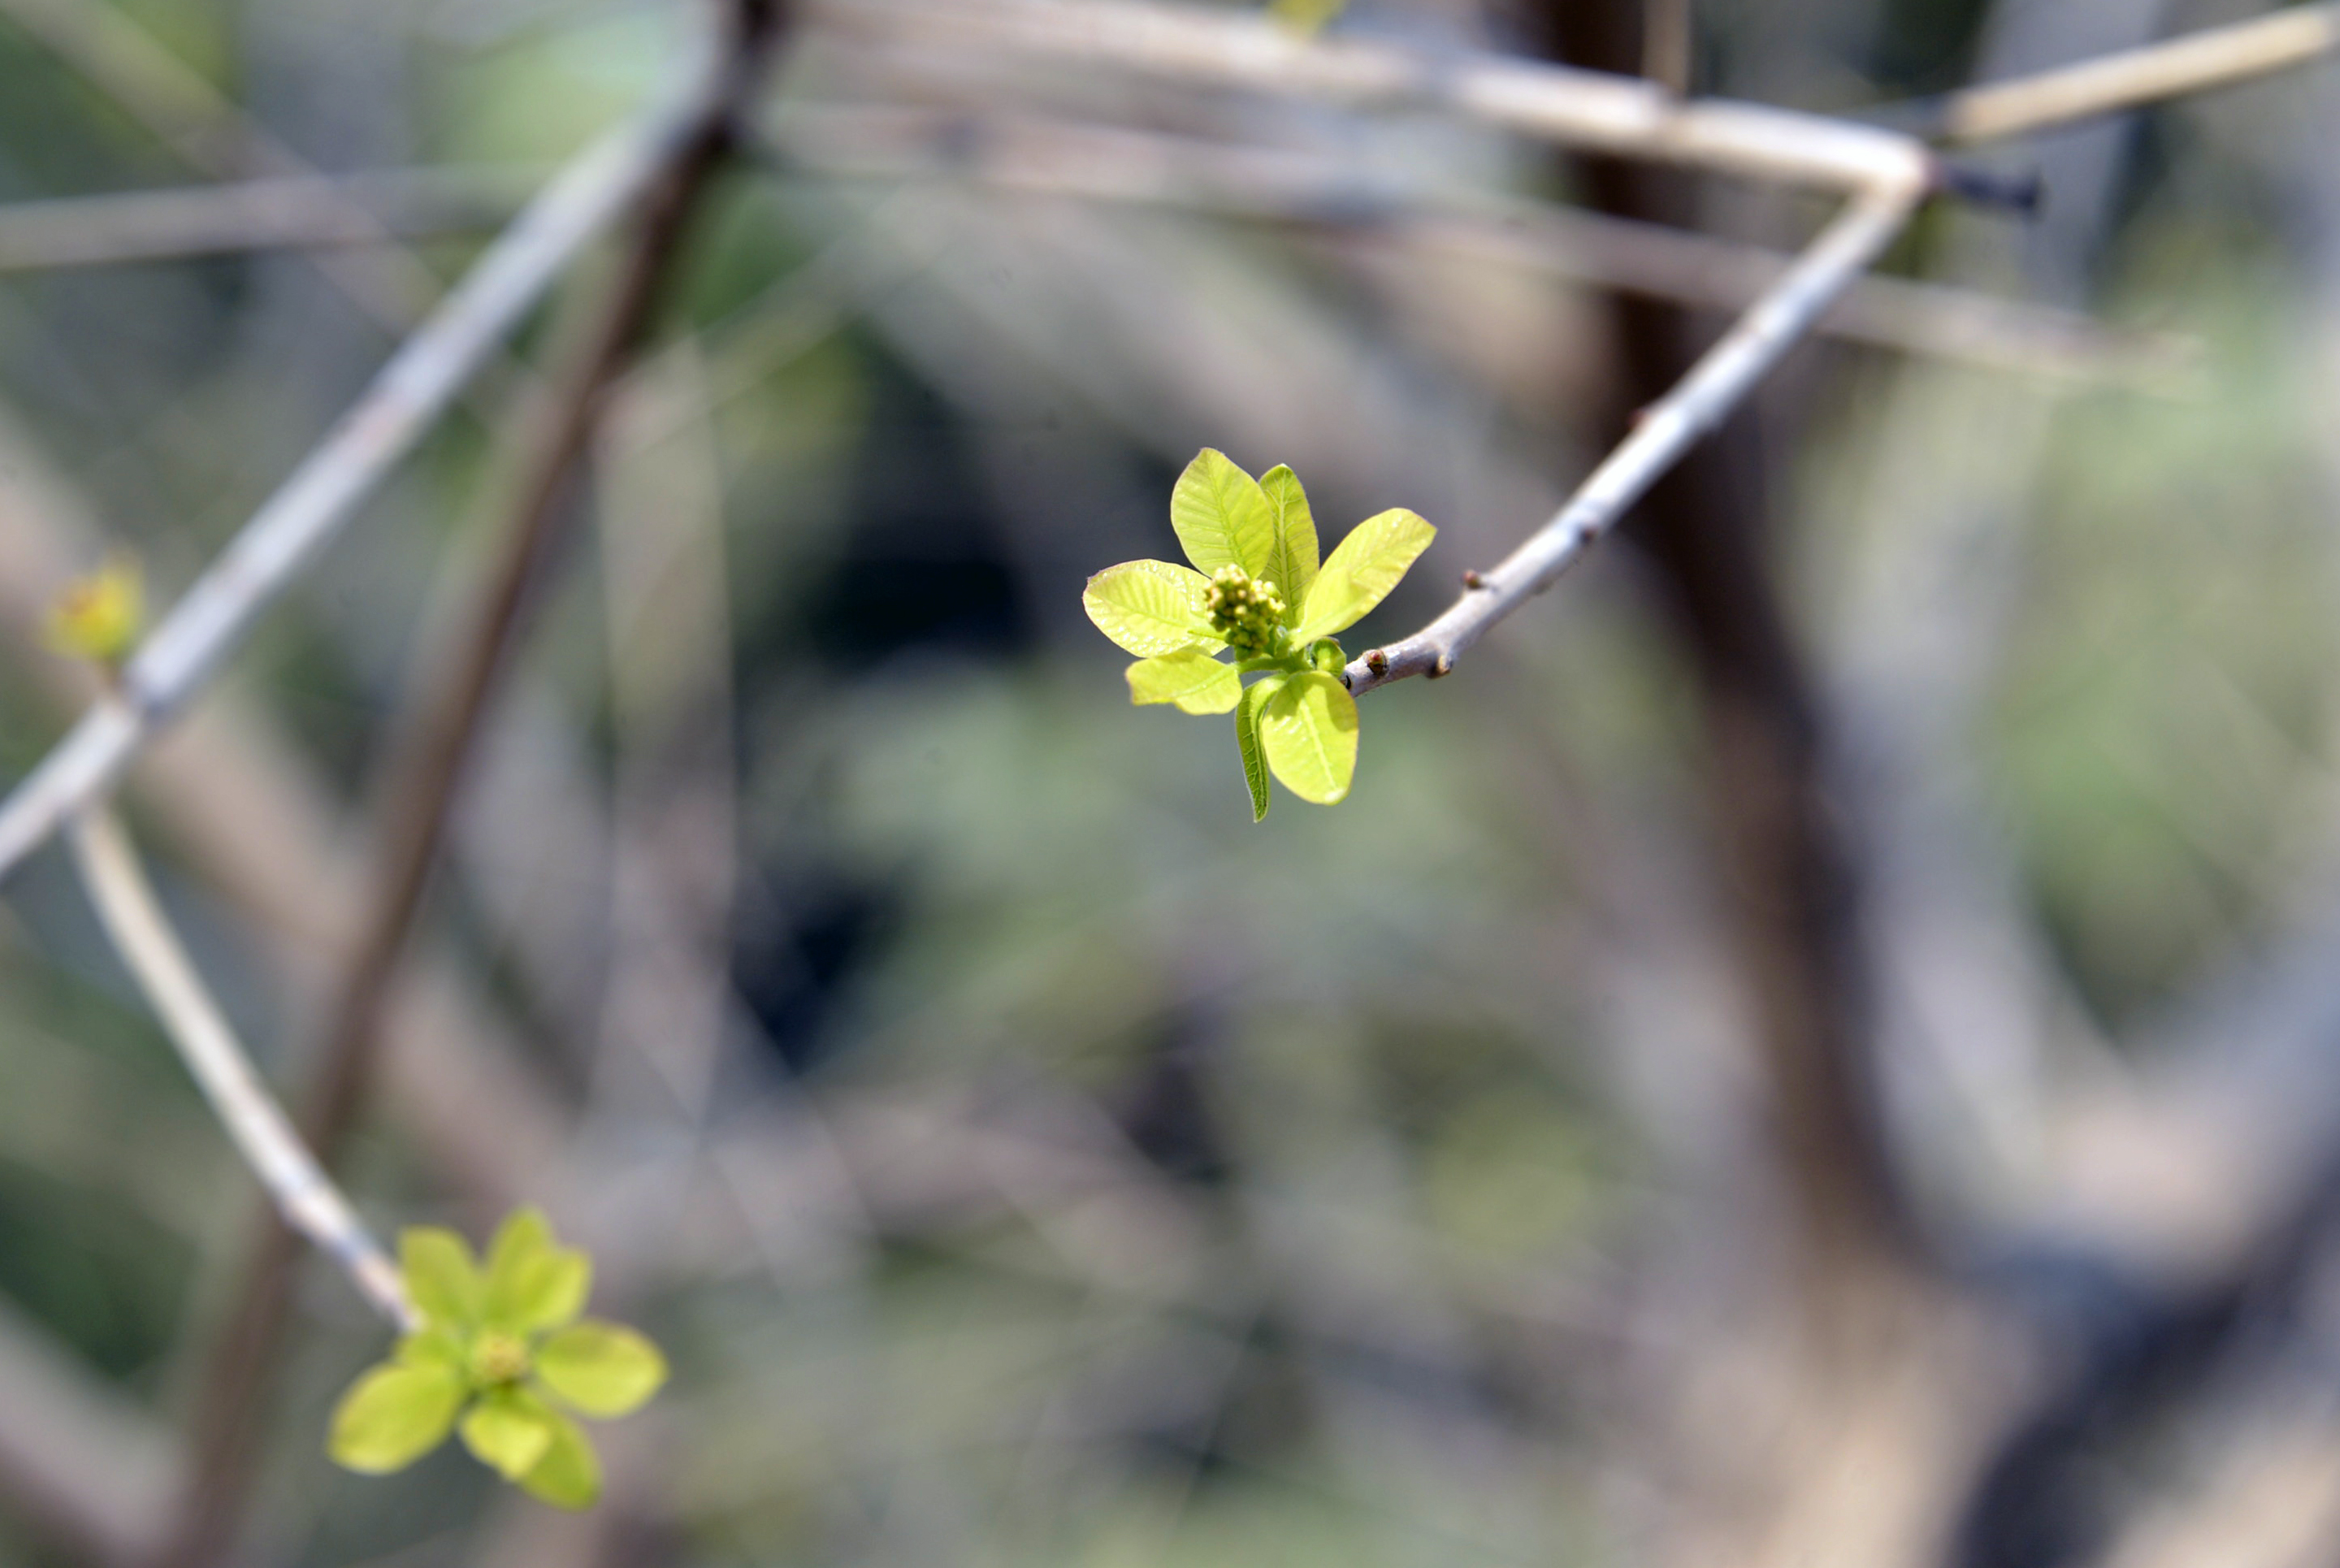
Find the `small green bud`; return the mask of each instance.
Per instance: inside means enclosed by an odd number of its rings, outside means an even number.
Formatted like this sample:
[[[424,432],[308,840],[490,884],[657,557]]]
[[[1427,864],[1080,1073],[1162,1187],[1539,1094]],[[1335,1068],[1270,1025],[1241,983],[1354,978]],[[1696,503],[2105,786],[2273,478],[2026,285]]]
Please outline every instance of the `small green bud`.
[[[1215,571],[1203,605],[1215,630],[1241,657],[1256,657],[1276,652],[1285,638],[1282,621],[1287,607],[1272,580],[1254,580],[1241,567],[1230,564]]]
[[[470,1372],[479,1384],[491,1386],[517,1382],[530,1371],[530,1357],[526,1343],[515,1335],[490,1329],[479,1335],[470,1349]]]
[[[1337,677],[1344,671],[1347,661],[1345,654],[1338,641],[1331,638],[1321,638],[1310,645],[1307,657],[1312,667],[1318,671]]]

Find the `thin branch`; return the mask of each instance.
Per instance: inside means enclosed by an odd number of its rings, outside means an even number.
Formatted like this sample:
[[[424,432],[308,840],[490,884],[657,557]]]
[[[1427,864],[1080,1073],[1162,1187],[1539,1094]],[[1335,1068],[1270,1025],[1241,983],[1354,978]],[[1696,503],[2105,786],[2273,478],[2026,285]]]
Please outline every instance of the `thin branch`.
[[[1435,110],[1571,146],[1762,179],[1853,190],[1906,174],[1911,155],[1909,133],[1929,132],[1960,143],[2008,136],[2247,80],[2300,65],[2340,48],[2340,5],[2311,5],[1905,108],[1858,122],[1722,99],[1681,102],[1659,84],[1631,77],[1467,52],[1432,54],[1351,36],[1310,39],[1255,16],[1137,0],[1002,0],[937,6],[933,0],[817,0],[831,25],[913,37],[924,47],[947,50],[956,44],[1066,59],[1162,77],[1365,108]]]
[[[169,924],[125,830],[109,808],[101,803],[75,817],[70,836],[78,868],[109,936],[240,1153],[286,1221],[336,1262],[374,1309],[403,1331],[417,1328],[421,1321],[405,1295],[398,1269],[298,1136],[244,1051]]]
[[[818,0],[830,24],[909,35],[926,48],[987,47],[1360,108],[1437,110],[1583,150],[1656,160],[1734,174],[1848,192],[1932,174],[1931,155],[1910,138],[1871,125],[1750,104],[1717,100],[1684,104],[1658,85],[1639,79],[1489,54],[1427,53],[1349,35],[1309,38],[1257,15],[1126,0],[1073,5],[1066,0],[1005,0],[938,5],[926,0]]]
[[[976,180],[1004,190],[1254,217],[1371,236],[1387,232],[1449,252],[1611,290],[1712,308],[1742,310],[1777,283],[1794,259],[1774,251],[1597,212],[1360,174],[1354,163],[1292,148],[1247,145],[1043,118],[920,108],[798,106],[773,123],[775,150],[793,167],[842,178]],[[1816,323],[1815,331],[1885,348],[2029,374],[2127,380],[2155,388],[2167,386],[2191,355],[2182,340],[2114,330],[2076,313],[1910,280],[1861,276]]]
[[[154,823],[254,925],[281,984],[293,994],[313,994],[339,969],[355,924],[362,876],[341,828],[342,806],[250,693],[216,690],[140,768],[136,780]],[[412,967],[402,1001],[392,1004],[389,1076],[410,1126],[455,1187],[485,1206],[508,1209],[530,1193],[541,1198],[568,1178],[550,1174],[562,1119],[555,1105],[521,1069],[521,1050],[457,966],[437,954]],[[33,635],[59,583],[97,553],[102,533],[89,505],[25,433],[0,412],[0,643],[45,709],[69,717],[86,706],[102,683],[89,667],[36,646]]]
[[[1911,128],[1951,143],[1969,143],[2002,139],[2257,78],[2312,63],[2340,50],[2340,5],[2320,5],[2283,10],[2266,16],[2104,56],[2064,68],[1961,91],[1918,108]]]
[[[566,504],[575,472],[590,446],[613,389],[642,341],[703,197],[729,157],[777,45],[782,15],[770,0],[738,0],[733,25],[646,190],[622,267],[568,384],[557,397],[492,560],[479,603],[442,676],[416,700],[414,726],[386,769],[379,797],[386,814],[378,851],[379,880],[332,1007],[302,1126],[311,1141],[329,1163],[357,1116],[380,1047],[383,1010],[431,873],[472,743],[523,622],[529,588],[573,510]],[[257,1413],[291,1308],[292,1244],[281,1226],[265,1236],[208,1369],[197,1420],[195,1471],[163,1562],[179,1568],[228,1561],[257,1454]]]
[[[259,124],[203,76],[174,55],[119,5],[78,0],[0,0],[0,13],[38,39],[195,169],[219,179],[239,180],[260,176],[316,176],[320,172]],[[344,207],[348,223],[371,228],[379,248],[322,253],[315,263],[326,279],[375,323],[397,334],[411,331],[440,293],[440,280],[421,261],[395,247],[391,231],[354,201]]]
[[[386,235],[433,234],[490,227],[507,219],[517,205],[518,175],[512,172],[414,168],[337,176],[288,176],[205,186],[20,203],[0,208],[0,273],[154,261],[270,249],[354,247],[381,243]]]
[[[1695,32],[1692,0],[1645,0],[1642,8],[1642,45],[1641,74],[1643,77],[1675,96],[1687,96],[1691,89],[1694,60]]]
[[[368,499],[497,344],[535,304],[577,253],[643,193],[691,129],[690,97],[661,105],[594,144],[548,185],[378,373],[361,398],[262,508],[157,628],[124,672],[121,697],[94,708],[0,805],[0,878],[61,827],[72,814],[103,796],[174,710],[196,691],[252,623]]]
[[[1443,675],[1488,629],[1558,580],[1690,446],[1719,423],[1841,293],[1898,235],[1924,192],[1907,184],[1858,195],[1810,247],[1769,295],[1756,304],[1668,395],[1645,411],[1631,435],[1590,476],[1555,516],[1493,570],[1472,577],[1464,596],[1425,629],[1396,643],[1370,650],[1348,667],[1344,678],[1356,693],[1412,675]]]

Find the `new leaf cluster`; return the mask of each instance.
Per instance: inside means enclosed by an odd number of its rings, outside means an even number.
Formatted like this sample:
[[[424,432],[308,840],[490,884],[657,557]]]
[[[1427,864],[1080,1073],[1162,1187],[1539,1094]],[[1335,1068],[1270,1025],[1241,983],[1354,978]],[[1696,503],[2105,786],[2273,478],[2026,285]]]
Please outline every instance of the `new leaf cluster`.
[[[1256,480],[1215,449],[1204,449],[1177,481],[1171,501],[1172,524],[1194,568],[1147,559],[1113,566],[1088,580],[1083,604],[1105,635],[1140,660],[1126,672],[1135,703],[1170,703],[1194,715],[1234,712],[1237,741],[1256,822],[1267,813],[1269,774],[1303,799],[1327,806],[1346,798],[1353,778],[1358,736],[1357,709],[1341,673],[1347,660],[1334,634],[1350,628],[1385,598],[1434,537],[1435,530],[1416,513],[1399,507],[1361,522],[1322,563],[1306,494],[1290,467],[1279,465]]]
[[[332,1418],[328,1451],[345,1468],[377,1474],[402,1469],[455,1432],[473,1455],[539,1499],[567,1508],[588,1507],[599,1498],[602,1478],[597,1455],[568,1412],[606,1418],[626,1414],[647,1400],[666,1379],[665,1360],[647,1338],[623,1325],[580,1318],[590,1287],[590,1263],[583,1252],[560,1245],[541,1212],[528,1207],[511,1216],[498,1231],[482,1270],[461,1236],[438,1227],[411,1227],[401,1234],[401,1262],[404,1288],[424,1323],[400,1341],[392,1360],[369,1370],[346,1392]]]

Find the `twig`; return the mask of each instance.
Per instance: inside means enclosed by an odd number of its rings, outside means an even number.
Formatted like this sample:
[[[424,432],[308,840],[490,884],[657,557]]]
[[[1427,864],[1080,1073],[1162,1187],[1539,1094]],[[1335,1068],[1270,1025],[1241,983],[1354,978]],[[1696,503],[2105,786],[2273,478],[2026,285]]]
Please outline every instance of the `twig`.
[[[341,828],[342,805],[251,696],[217,690],[174,731],[172,744],[150,755],[135,779],[154,823],[259,929],[279,981],[292,993],[312,993],[335,972],[355,927],[362,874]],[[443,955],[411,968],[405,1000],[392,1006],[389,1077],[409,1124],[455,1187],[483,1206],[509,1209],[527,1195],[543,1198],[564,1180],[551,1171],[560,1113],[520,1067],[521,1054],[486,1001]],[[26,434],[0,415],[0,642],[45,708],[69,717],[86,706],[100,680],[90,668],[35,646],[33,635],[59,583],[95,553],[102,532],[88,505]]]
[[[775,151],[793,167],[842,178],[977,180],[1004,190],[1249,216],[1371,235],[1385,231],[1447,251],[1615,291],[1737,312],[1755,301],[1793,263],[1787,254],[1650,223],[1489,193],[1460,193],[1360,174],[1353,163],[1291,148],[1244,145],[1042,118],[915,107],[797,107],[773,124]],[[2166,386],[2190,356],[2182,341],[2110,329],[2079,313],[1909,280],[1864,275],[1816,323],[1815,331],[1885,348],[2038,375],[2122,379]]]
[[[320,173],[164,46],[120,6],[77,0],[0,0],[0,12],[54,51],[193,167],[216,178],[240,180],[260,175],[315,176]],[[439,279],[418,259],[391,245],[378,250],[321,254],[316,264],[327,280],[377,324],[400,334],[412,329],[439,293]],[[382,222],[354,202],[344,204],[348,223],[371,228],[379,243],[394,240]]]
[[[2340,50],[2340,5],[2324,5],[2285,9],[2260,18],[2117,53],[2064,68],[1958,92],[1910,111],[1911,128],[1951,143],[1971,143],[2004,138],[2265,76],[2310,63]]]
[[[354,1120],[378,1051],[382,1011],[431,874],[471,744],[521,624],[529,585],[560,531],[574,471],[590,448],[610,393],[645,332],[701,198],[730,152],[741,120],[760,86],[782,20],[776,5],[739,0],[734,27],[657,167],[619,277],[574,374],[557,401],[485,582],[481,603],[442,680],[419,698],[411,737],[391,760],[380,796],[387,814],[379,848],[380,879],[332,1008],[302,1129],[328,1162]],[[181,1568],[226,1560],[256,1454],[256,1413],[291,1304],[292,1246],[282,1226],[268,1232],[210,1366],[197,1419],[195,1473],[164,1563]]]
[[[517,204],[518,174],[511,171],[416,169],[372,172],[343,176],[289,176],[206,186],[21,203],[0,208],[0,273],[123,263],[267,249],[349,247],[380,243],[386,234],[412,235],[487,227],[506,219]]]
[[[1692,443],[1715,426],[1798,340],[1846,286],[1896,237],[1923,193],[1905,184],[1860,195],[1822,233],[1769,295],[1756,304],[1667,396],[1645,411],[1631,435],[1591,475],[1553,518],[1492,571],[1474,574],[1473,584],[1455,604],[1425,629],[1398,642],[1370,650],[1348,667],[1344,678],[1357,693],[1412,675],[1443,675],[1492,626],[1559,579]]]
[[[487,355],[537,302],[573,257],[646,189],[691,129],[688,98],[660,106],[597,143],[551,182],[379,372],[357,402],[260,510],[164,620],[124,670],[120,699],[95,706],[0,806],[0,878],[57,829],[71,814],[104,795],[174,710],[196,690],[253,620],[370,496]]]
[[[1428,54],[1352,36],[1313,40],[1252,16],[1135,0],[999,0],[938,6],[930,0],[817,0],[833,25],[912,33],[923,46],[948,48],[955,41],[1106,65],[1154,75],[1372,109],[1429,108],[1580,148],[1778,181],[1857,190],[1898,172],[1909,156],[1905,129],[1967,142],[2008,136],[2270,74],[2340,49],[2340,5],[2312,5],[1870,116],[1867,123],[1725,100],[1680,101],[1660,85],[1636,78],[1474,53]]]
[[[421,1321],[404,1293],[398,1269],[300,1138],[239,1043],[168,922],[123,827],[109,807],[100,804],[75,816],[70,836],[78,868],[106,930],[222,1124],[285,1220],[336,1262],[373,1307],[402,1330],[414,1329]]]
[[[1578,148],[1847,192],[1931,171],[1931,157],[1911,139],[1870,124],[1719,99],[1684,104],[1660,86],[1639,79],[1486,54],[1429,54],[1353,36],[1310,38],[1255,15],[1125,0],[1075,5],[1064,0],[1004,0],[937,5],[927,0],[818,0],[821,12],[834,25],[911,30],[925,47],[984,46],[1357,107],[1434,109]]]
[[[1691,89],[1694,58],[1694,22],[1692,0],[1646,0],[1642,7],[1642,76],[1675,96],[1686,96]]]

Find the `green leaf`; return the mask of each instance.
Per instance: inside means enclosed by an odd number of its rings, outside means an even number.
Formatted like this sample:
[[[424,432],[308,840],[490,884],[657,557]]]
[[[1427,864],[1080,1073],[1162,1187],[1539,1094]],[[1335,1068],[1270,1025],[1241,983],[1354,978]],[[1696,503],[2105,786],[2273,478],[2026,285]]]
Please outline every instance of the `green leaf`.
[[[1319,547],[1311,510],[1302,484],[1289,466],[1278,465],[1261,477],[1260,485],[1274,521],[1274,541],[1265,574],[1276,583],[1287,606],[1284,624],[1296,627],[1302,615],[1307,592],[1318,574]]]
[[[401,1261],[404,1285],[416,1308],[427,1318],[441,1324],[467,1327],[479,1322],[484,1301],[484,1285],[466,1241],[452,1231],[433,1226],[404,1228],[401,1236]]]
[[[1358,726],[1355,700],[1336,677],[1313,670],[1290,679],[1268,703],[1259,718],[1259,730],[1269,765],[1277,779],[1300,798],[1324,806],[1337,803],[1348,794],[1355,766]]]
[[[1218,451],[1205,447],[1188,466],[1175,486],[1170,508],[1173,525],[1191,561],[1205,574],[1230,564],[1238,566],[1255,579],[1273,574],[1266,571],[1275,543],[1275,521],[1259,483]]]
[[[1183,711],[1192,714],[1225,713],[1234,707],[1241,694],[1240,680],[1234,667],[1219,660],[1199,647],[1190,647],[1131,665],[1126,673],[1134,704],[1175,703]]]
[[[489,1252],[483,1321],[521,1335],[570,1322],[582,1311],[590,1285],[590,1261],[581,1251],[559,1247],[549,1221],[533,1206],[518,1210],[501,1225]]]
[[[1435,535],[1435,529],[1417,514],[1403,508],[1383,511],[1358,525],[1326,560],[1310,592],[1305,610],[1293,638],[1299,645],[1346,630],[1375,607],[1399,581]]]
[[[590,1507],[599,1499],[602,1485],[600,1467],[591,1445],[573,1422],[549,1408],[544,1412],[552,1439],[541,1460],[518,1483],[529,1494],[553,1505],[573,1510]]]
[[[400,1365],[421,1367],[445,1366],[462,1369],[467,1362],[465,1346],[461,1337],[450,1329],[427,1326],[401,1337],[396,1346],[395,1358]]]
[[[461,1371],[446,1365],[383,1365],[369,1370],[344,1394],[332,1418],[327,1449],[331,1457],[344,1467],[367,1474],[383,1474],[402,1469],[444,1440],[469,1390]]]
[[[1259,729],[1260,713],[1284,683],[1284,676],[1268,676],[1244,689],[1235,717],[1237,737],[1246,783],[1250,793],[1256,823],[1264,819],[1269,809],[1268,768]]]
[[[463,1417],[459,1429],[463,1443],[474,1456],[510,1481],[519,1481],[535,1468],[553,1444],[552,1414],[540,1402],[511,1393],[500,1393],[480,1400]]]
[[[1209,581],[1190,568],[1155,560],[1139,560],[1108,568],[1088,579],[1083,596],[1084,608],[1098,629],[1125,651],[1141,658],[1166,653],[1197,643],[1215,650],[1223,646],[1202,607]]]
[[[536,1372],[547,1387],[586,1414],[606,1418],[622,1415],[640,1406],[665,1382],[668,1369],[662,1355],[647,1337],[620,1325],[589,1319],[548,1336],[536,1354]]]

